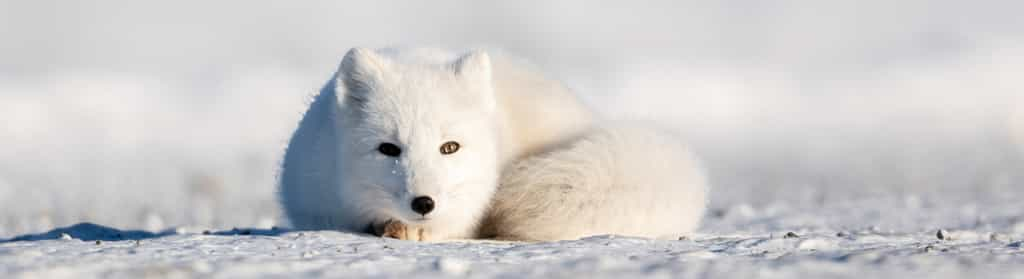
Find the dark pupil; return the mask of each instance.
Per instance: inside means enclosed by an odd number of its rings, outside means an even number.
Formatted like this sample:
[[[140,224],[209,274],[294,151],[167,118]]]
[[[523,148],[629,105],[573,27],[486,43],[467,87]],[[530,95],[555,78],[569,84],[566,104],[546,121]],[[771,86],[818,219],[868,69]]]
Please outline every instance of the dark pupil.
[[[460,147],[459,143],[453,141],[449,141],[449,142],[444,143],[440,148],[441,153],[445,155],[454,153],[458,151]]]
[[[390,143],[383,143],[378,146],[378,151],[383,154],[388,156],[395,157],[399,156],[401,154],[401,150],[397,145]]]

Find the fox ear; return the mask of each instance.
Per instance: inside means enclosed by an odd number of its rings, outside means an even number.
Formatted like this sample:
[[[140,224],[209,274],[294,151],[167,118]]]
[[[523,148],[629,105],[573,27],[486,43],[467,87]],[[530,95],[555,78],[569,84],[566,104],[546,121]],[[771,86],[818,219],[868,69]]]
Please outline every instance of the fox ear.
[[[381,76],[383,72],[384,61],[372,50],[361,48],[352,48],[347,52],[342,61],[335,79],[336,81],[340,82],[339,86],[343,86],[345,90],[345,97],[360,103],[365,103],[366,99],[366,95],[374,91],[376,86],[380,83]]]
[[[496,105],[493,93],[492,73],[491,60],[488,54],[482,51],[473,51],[463,56],[454,62],[452,67],[457,77],[467,84],[473,94],[479,95],[482,106],[490,111],[495,109]]]
[[[489,55],[482,51],[473,51],[463,56],[456,61],[453,66],[456,75],[461,78],[479,82],[485,82],[489,83],[491,79],[491,64]]]

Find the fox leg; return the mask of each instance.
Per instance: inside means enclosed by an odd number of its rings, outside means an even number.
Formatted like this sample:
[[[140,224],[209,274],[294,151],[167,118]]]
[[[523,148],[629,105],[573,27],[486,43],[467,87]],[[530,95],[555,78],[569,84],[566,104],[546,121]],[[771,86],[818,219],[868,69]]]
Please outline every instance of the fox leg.
[[[403,222],[392,219],[385,222],[379,229],[378,234],[383,237],[403,240],[420,241],[427,241],[429,235],[424,228],[408,225]]]

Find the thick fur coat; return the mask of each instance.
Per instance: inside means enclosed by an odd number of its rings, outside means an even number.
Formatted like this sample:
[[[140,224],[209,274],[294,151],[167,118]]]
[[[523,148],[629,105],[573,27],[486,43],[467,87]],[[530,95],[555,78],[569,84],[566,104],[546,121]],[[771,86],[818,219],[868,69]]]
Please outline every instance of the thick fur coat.
[[[698,225],[706,207],[707,186],[702,170],[681,140],[667,133],[638,123],[602,122],[564,85],[509,57],[477,51],[458,53],[430,49],[374,50],[356,48],[347,53],[338,70],[310,106],[289,143],[281,171],[279,195],[285,215],[295,228],[352,231],[413,240],[433,240],[479,238],[530,240],[572,239],[590,235],[613,234],[652,237],[675,236],[691,233]]]

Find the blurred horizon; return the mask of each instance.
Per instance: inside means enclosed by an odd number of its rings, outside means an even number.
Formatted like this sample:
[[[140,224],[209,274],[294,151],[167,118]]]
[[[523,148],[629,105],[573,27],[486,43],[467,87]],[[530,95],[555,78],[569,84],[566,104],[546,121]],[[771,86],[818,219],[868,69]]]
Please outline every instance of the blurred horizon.
[[[1024,182],[1024,37],[1023,1],[852,1],[848,3],[805,1],[756,2],[746,1],[656,1],[639,6],[627,3],[598,5],[582,1],[485,3],[472,1],[380,2],[312,1],[300,5],[269,1],[180,1],[159,3],[128,1],[65,2],[0,0],[0,115],[4,122],[0,135],[0,210],[0,237],[86,221],[121,227],[153,229],[184,225],[227,227],[276,225],[275,177],[280,156],[308,101],[333,72],[342,55],[351,47],[421,46],[498,48],[528,60],[565,82],[602,113],[615,118],[639,118],[658,122],[684,133],[709,170],[713,184],[712,207],[724,208],[738,204],[809,203],[881,196],[917,196],[968,205],[980,196],[1018,192]]]

